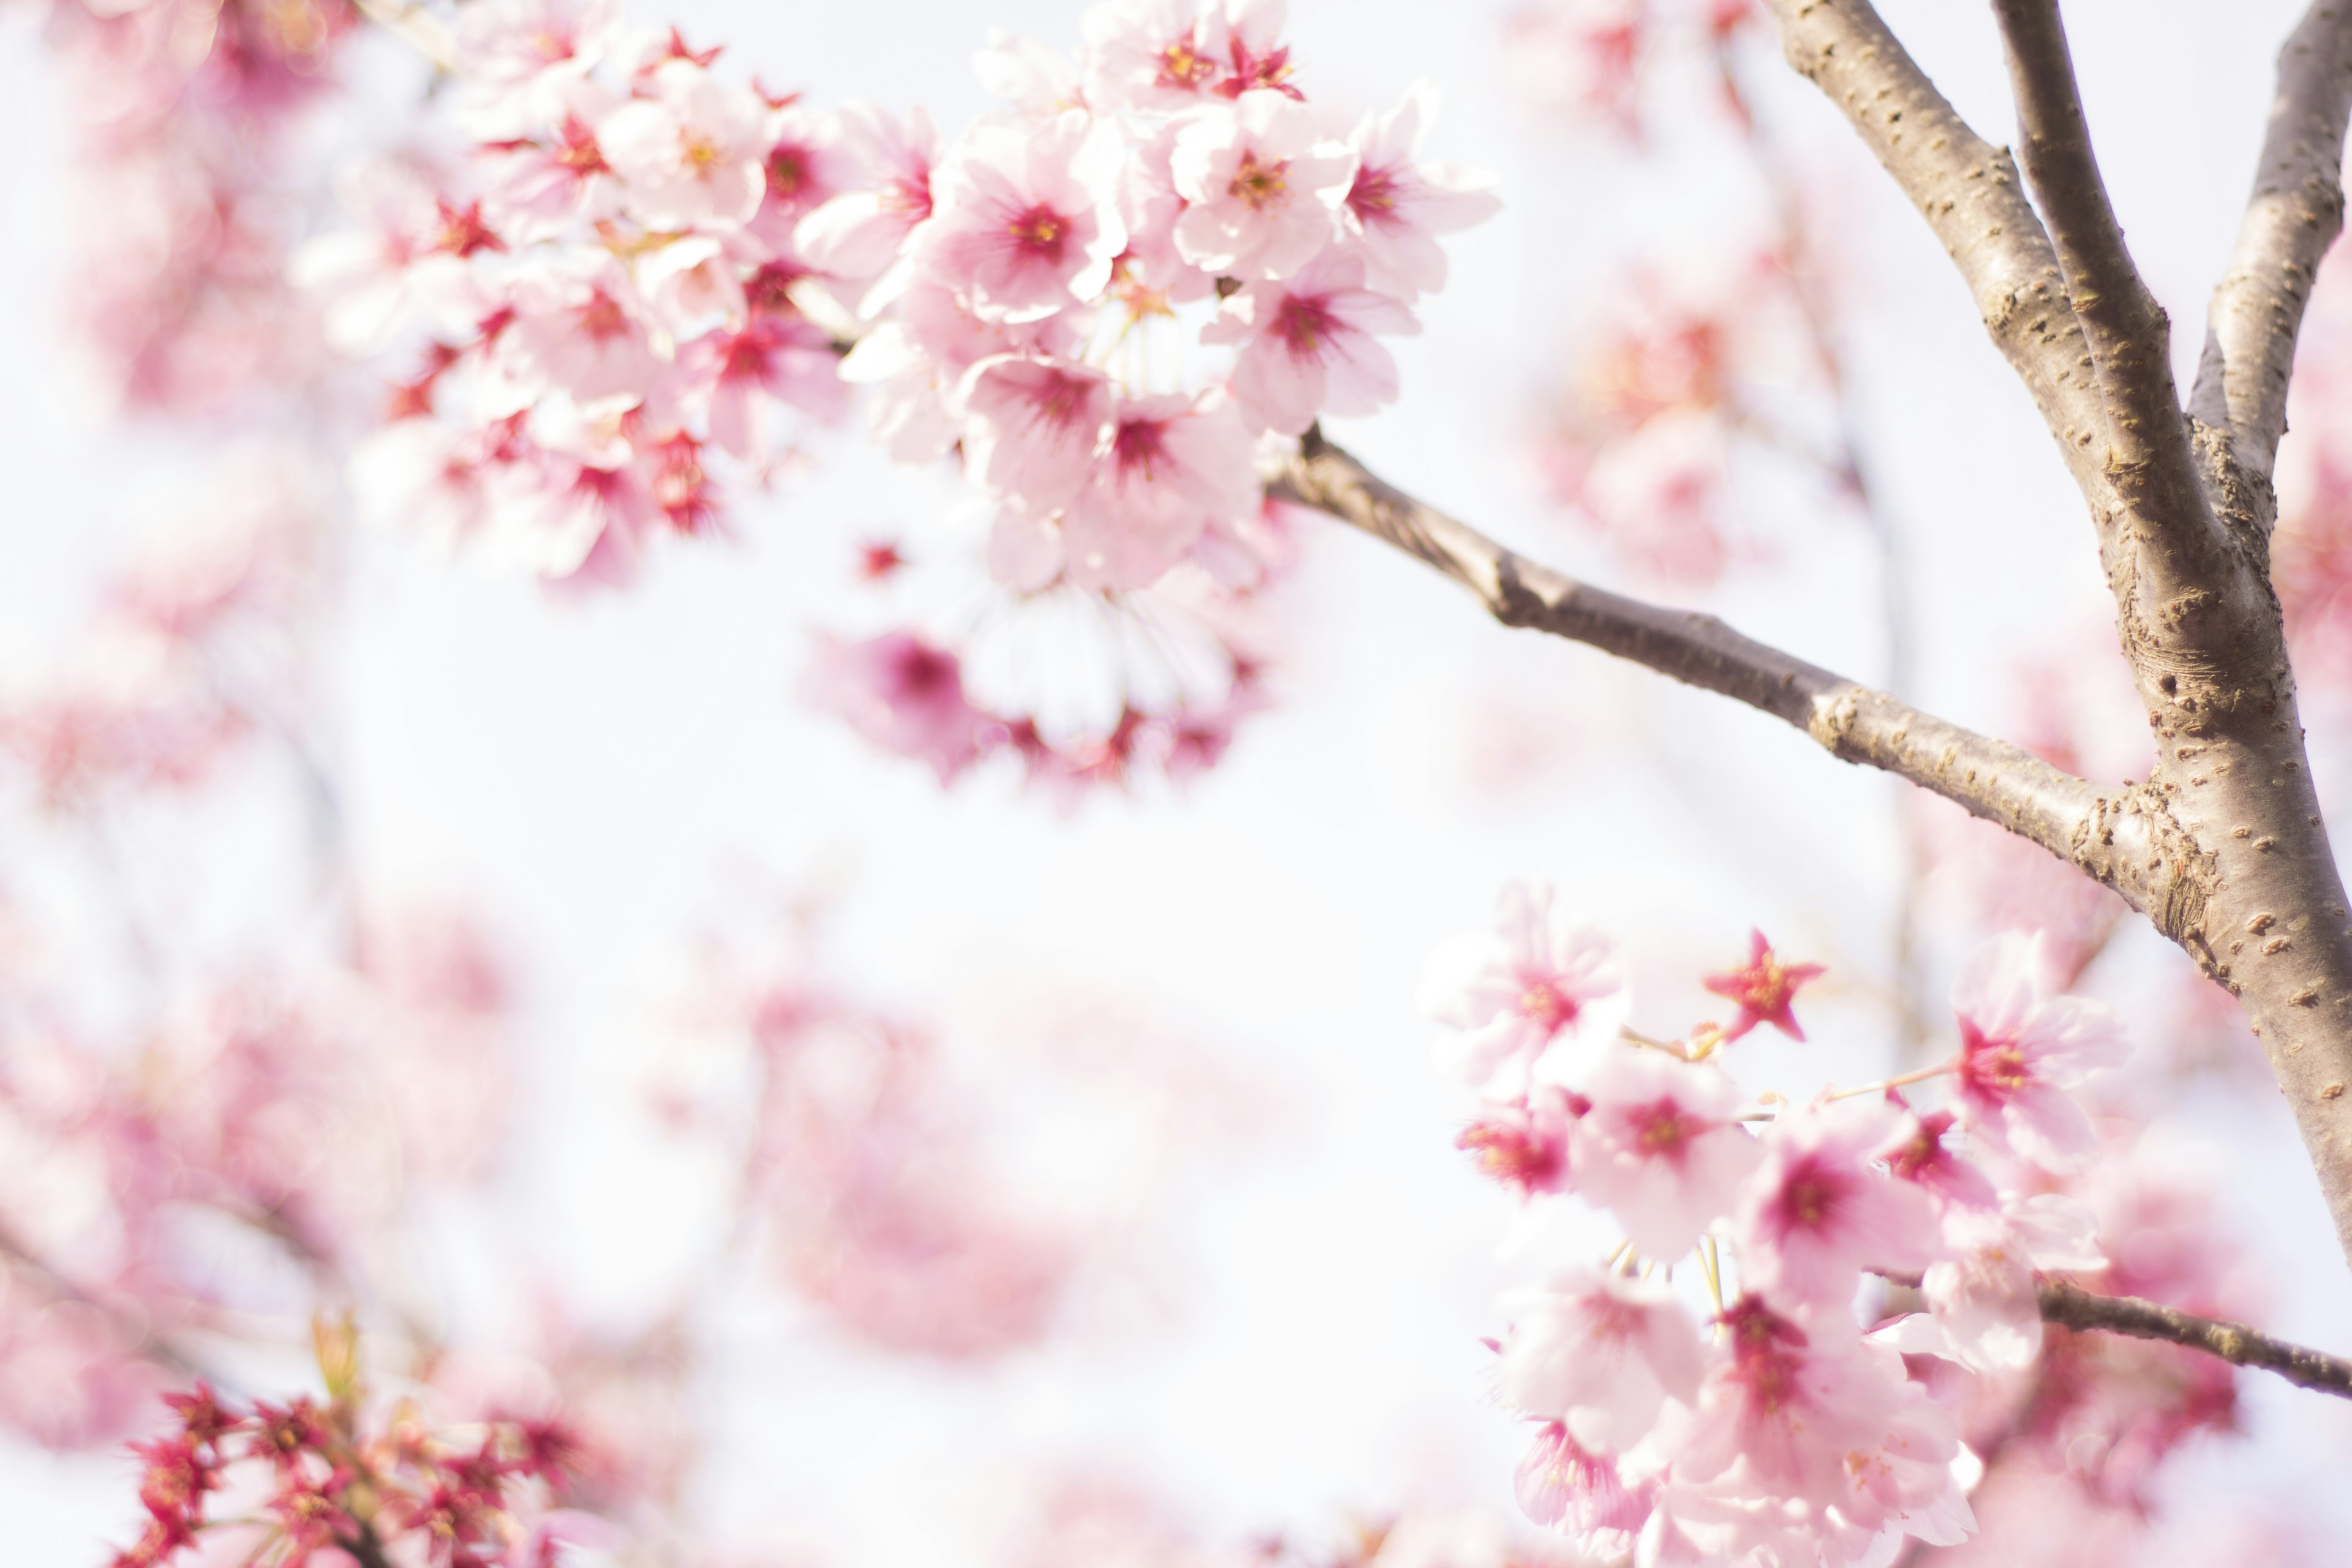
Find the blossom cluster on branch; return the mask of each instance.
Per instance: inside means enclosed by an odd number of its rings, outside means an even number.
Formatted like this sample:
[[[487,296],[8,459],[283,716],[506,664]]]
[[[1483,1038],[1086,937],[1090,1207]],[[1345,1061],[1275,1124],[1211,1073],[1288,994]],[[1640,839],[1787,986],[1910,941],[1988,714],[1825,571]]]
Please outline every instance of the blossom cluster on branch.
[[[1787,963],[1759,935],[1746,963],[1706,980],[1738,1013],[1667,1040],[1632,1032],[1615,944],[1571,923],[1546,889],[1507,889],[1496,930],[1459,939],[1433,957],[1423,1001],[1447,1026],[1440,1065],[1486,1102],[1461,1145],[1528,1206],[1522,1231],[1539,1239],[1552,1206],[1571,1199],[1612,1219],[1624,1238],[1605,1262],[1570,1265],[1509,1298],[1497,1371],[1502,1401],[1538,1424],[1518,1479],[1523,1507],[1596,1555],[1637,1552],[1641,1563],[1747,1562],[1778,1568],[1884,1562],[1902,1536],[1952,1546],[1975,1525],[1967,1495],[1985,1471],[1981,1454],[1965,1446],[1995,1384],[2036,1374],[2053,1385],[2015,1420],[2054,1426],[2152,1400],[2168,1412],[2157,1429],[2118,1414],[2085,1479],[2114,1500],[2189,1431],[2229,1421],[2231,1379],[2226,1367],[2137,1369],[2068,1345],[2048,1353],[2035,1283],[2042,1270],[2105,1276],[2102,1235],[2142,1235],[2146,1220],[2095,1208],[2081,1179],[2102,1147],[2081,1086],[2126,1054],[2119,1019],[2101,1004],[2053,992],[2039,938],[2007,935],[1983,951],[1953,988],[1958,1051],[1934,1067],[1802,1102],[1742,1092],[1724,1061],[1760,1025],[1802,1039],[1790,1004],[1820,967]],[[1703,1322],[1686,1300],[1696,1277],[1712,1310]],[[2193,1280],[2154,1281],[2177,1294]]]

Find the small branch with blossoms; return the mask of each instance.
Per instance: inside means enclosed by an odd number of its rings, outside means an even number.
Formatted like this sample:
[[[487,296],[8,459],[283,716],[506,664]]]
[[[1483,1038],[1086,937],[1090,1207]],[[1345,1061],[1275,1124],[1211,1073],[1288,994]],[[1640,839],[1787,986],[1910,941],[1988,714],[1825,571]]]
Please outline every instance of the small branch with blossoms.
[[[225,1548],[247,1562],[303,1563],[331,1549],[369,1568],[415,1561],[452,1568],[551,1563],[563,1544],[609,1549],[620,1534],[602,1520],[559,1507],[573,1442],[564,1428],[544,1422],[494,1422],[460,1431],[436,1431],[415,1403],[373,1401],[359,1378],[359,1337],[351,1323],[320,1321],[314,1329],[319,1366],[329,1397],[323,1405],[306,1396],[239,1409],[200,1382],[191,1392],[165,1396],[175,1428],[132,1449],[146,1464],[139,1496],[149,1519],[140,1541],[113,1558],[113,1568],[153,1568]]]
[[[2069,1185],[2093,1164],[2101,1139],[2077,1092],[2126,1053],[2119,1019],[2103,1005],[2053,991],[2038,938],[2002,937],[1969,965],[1952,992],[1958,1050],[1935,1068],[1799,1103],[1776,1092],[1745,1091],[1730,1073],[1737,1043],[1761,1026],[1802,1039],[1792,1003],[1822,970],[1787,963],[1758,934],[1744,964],[1702,981],[1739,1010],[1729,1024],[1702,1023],[1671,1043],[1629,1030],[1622,969],[1612,942],[1570,922],[1547,889],[1509,888],[1492,930],[1454,939],[1431,956],[1423,1005],[1447,1028],[1438,1065],[1483,1102],[1459,1142],[1525,1208],[1516,1252],[1549,1255],[1549,1276],[1507,1297],[1497,1377],[1503,1401],[1538,1425],[1518,1479],[1522,1507],[1590,1555],[1656,1561],[1887,1562],[1905,1540],[1955,1545],[1975,1528],[1969,1495],[1984,1466],[1961,1442],[1963,1405],[1979,1384],[2039,1366],[2045,1322],[2154,1339],[2352,1394],[2352,1365],[2243,1327],[2071,1282],[2110,1269],[2101,1214]],[[1562,1262],[1548,1216],[1573,1199],[1617,1222],[1624,1240],[1598,1263]],[[1909,1285],[1921,1306],[1865,1330],[1853,1315],[1869,1273]],[[1932,1085],[1942,1103],[1915,1107],[1901,1091]]]

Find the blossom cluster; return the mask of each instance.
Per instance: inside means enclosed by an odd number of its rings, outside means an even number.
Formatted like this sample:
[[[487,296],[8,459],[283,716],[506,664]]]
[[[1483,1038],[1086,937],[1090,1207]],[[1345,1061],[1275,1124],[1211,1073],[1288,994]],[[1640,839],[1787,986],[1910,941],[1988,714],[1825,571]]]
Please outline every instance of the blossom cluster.
[[[1496,931],[1456,940],[1433,957],[1423,1001],[1449,1033],[1440,1063],[1486,1103],[1462,1139],[1485,1171],[1538,1208],[1572,1197],[1614,1220],[1625,1240],[1605,1263],[1570,1265],[1510,1300],[1498,1370],[1503,1401],[1540,1425],[1518,1479],[1524,1508],[1598,1554],[1638,1549],[1642,1563],[1735,1562],[1775,1568],[1875,1562],[1903,1535],[1950,1545],[1973,1526],[1967,1493],[1981,1467],[1961,1443],[1963,1374],[2010,1375],[2034,1364],[2044,1342],[2035,1272],[2105,1268],[2097,1213],[2063,1186],[2090,1165],[2099,1135],[2076,1090],[2126,1052],[2118,1019],[2100,1004],[2052,992],[2037,940],[2011,935],[1985,949],[1954,986],[1958,1051],[1932,1068],[1800,1104],[1743,1093],[1721,1062],[1727,1050],[1760,1025],[1801,1039],[1790,1004],[1821,970],[1786,963],[1759,935],[1746,963],[1706,981],[1738,1014],[1665,1041],[1629,1031],[1622,963],[1610,941],[1569,921],[1545,889],[1507,890]],[[1918,1306],[1866,1333],[1855,1303],[1892,1279]],[[1674,1266],[1694,1255],[1715,1309],[1705,1327],[1669,1285]],[[1951,1363],[1955,1375],[1913,1373],[1921,1357]],[[1906,1099],[1931,1083],[1945,1092],[1933,1110]]]
[[[413,368],[394,388],[388,420],[354,458],[363,494],[451,538],[467,538],[550,578],[627,581],[659,531],[703,532],[717,521],[716,453],[760,468],[772,458],[788,413],[820,421],[837,416],[845,398],[833,339],[803,310],[804,274],[790,236],[818,192],[812,174],[824,124],[806,107],[723,79],[677,35],[631,29],[609,4],[499,0],[465,10],[454,31],[455,121],[471,143],[469,165],[450,174],[396,162],[353,170],[345,195],[363,226],[315,238],[296,258],[295,280],[325,297],[328,342],[348,353],[407,353]]]
[[[81,132],[79,191],[88,224],[71,295],[78,323],[123,400],[137,406],[214,415],[240,392],[293,379],[316,363],[309,321],[284,291],[294,123],[333,81],[359,13],[347,0],[71,0],[49,8],[51,38],[75,80],[66,98]]]
[[[348,1325],[320,1323],[317,1338],[331,1399],[322,1405],[305,1395],[241,1410],[200,1382],[192,1392],[168,1395],[175,1429],[134,1447],[146,1466],[139,1495],[148,1519],[139,1542],[115,1554],[114,1568],[152,1568],[212,1552],[231,1537],[244,1560],[305,1563],[331,1550],[360,1562],[419,1561],[445,1568],[541,1568],[568,1542],[608,1547],[618,1534],[602,1521],[553,1506],[565,1484],[573,1441],[564,1427],[547,1422],[496,1422],[467,1431],[435,1430],[413,1403],[372,1409],[356,1382],[357,1339]]]
[[[1298,437],[1322,414],[1368,414],[1396,396],[1397,366],[1380,338],[1418,330],[1411,306],[1446,278],[1438,236],[1475,223],[1496,206],[1481,176],[1421,157],[1435,96],[1418,87],[1391,113],[1346,121],[1307,98],[1293,67],[1280,0],[1124,0],[1091,10],[1076,59],[1030,41],[1000,37],[981,58],[983,81],[1012,108],[982,118],[943,150],[906,139],[874,146],[864,167],[801,230],[816,264],[875,279],[859,308],[878,321],[845,362],[844,374],[875,387],[869,408],[876,432],[902,461],[930,460],[960,447],[969,480],[995,504],[990,567],[1013,586],[1145,587],[1189,557],[1224,575],[1247,570],[1241,524],[1259,508],[1252,438]]]

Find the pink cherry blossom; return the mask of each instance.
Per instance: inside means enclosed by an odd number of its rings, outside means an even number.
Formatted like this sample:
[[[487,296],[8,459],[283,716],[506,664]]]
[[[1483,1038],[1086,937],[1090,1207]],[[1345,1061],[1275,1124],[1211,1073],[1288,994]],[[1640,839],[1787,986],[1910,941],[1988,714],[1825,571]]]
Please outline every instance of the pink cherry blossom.
[[[2100,1068],[2118,1064],[2127,1052],[2120,1021],[2105,1004],[2048,993],[2041,939],[2010,934],[1984,948],[1956,982],[1951,996],[1962,1039],[1956,1075],[1962,1119],[1974,1136],[2053,1172],[2077,1169],[2095,1147],[2095,1134],[2084,1110],[2066,1091]]]
[[[572,91],[620,40],[621,21],[613,0],[487,0],[464,10],[457,32],[457,55],[466,64],[458,113],[465,129],[487,142],[529,136],[562,123]]]
[[[1618,1274],[1584,1269],[1560,1274],[1540,1288],[1519,1292],[1503,1303],[1512,1323],[1498,1367],[1504,1402],[1526,1413],[1561,1421],[1582,1448],[1602,1454],[1621,1454],[1649,1435],[1666,1399],[1695,1404],[1706,1358],[1697,1326],[1666,1290]]]
[[[1572,1130],[1573,1157],[1580,1191],[1592,1203],[1613,1213],[1636,1249],[1645,1257],[1671,1261],[1689,1250],[1709,1226],[1731,1213],[1742,1188],[1763,1157],[1759,1142],[1738,1123],[1743,1099],[1729,1079],[1709,1064],[1683,1062],[1663,1053],[1630,1048],[1612,1050],[1580,1086],[1593,1104]]]
[[[498,342],[499,348],[522,381],[562,392],[581,403],[616,398],[633,404],[646,396],[663,368],[651,337],[656,325],[631,277],[609,256],[569,252],[534,258],[512,283],[513,321]]]
[[[2098,1244],[2096,1218],[2085,1204],[2056,1193],[2011,1199],[1999,1213],[1971,1215],[1952,1227],[1951,1242],[1960,1255],[1934,1262],[1925,1272],[1922,1289],[1943,1342],[1941,1352],[1979,1372],[2013,1371],[2032,1364],[2042,1346],[2042,1321],[2035,1287],[2038,1269],[2091,1270],[2105,1267]]]
[[[1458,1032],[1439,1047],[1441,1066],[1473,1089],[1499,1100],[1517,1100],[1525,1093],[1538,1059],[1563,1037],[1607,1041],[1622,1008],[1593,1005],[1621,995],[1623,983],[1613,943],[1595,931],[1571,924],[1547,886],[1513,884],[1503,889],[1493,930],[1453,938],[1432,953],[1422,984],[1419,1004],[1423,1014]]]
[[[583,84],[567,94],[566,110],[544,139],[520,138],[486,144],[479,154],[486,181],[485,201],[502,229],[520,244],[551,240],[615,216],[621,208],[622,187],[598,142],[594,125],[613,106],[612,94],[592,84]]]
[[[1444,286],[1447,259],[1435,237],[1473,226],[1499,211],[1500,201],[1489,189],[1491,176],[1450,164],[1419,163],[1419,152],[1438,108],[1435,89],[1423,83],[1410,90],[1402,105],[1383,118],[1366,117],[1351,135],[1357,165],[1339,211],[1348,246],[1364,259],[1368,287],[1407,301]]]
[[[354,169],[339,185],[342,201],[367,226],[318,236],[296,252],[289,267],[288,282],[330,297],[323,323],[330,342],[341,352],[359,355],[381,352],[404,332],[421,325],[431,331],[464,331],[489,310],[488,300],[467,263],[474,251],[499,247],[497,239],[478,219],[443,201],[417,171],[395,165],[370,164]]]
[[[1404,305],[1364,287],[1363,262],[1358,258],[1330,251],[1285,281],[1249,283],[1226,301],[1225,314],[1202,332],[1202,342],[1242,344],[1231,385],[1244,411],[1260,426],[1291,435],[1303,434],[1320,414],[1367,415],[1394,399],[1399,386],[1395,362],[1372,334],[1412,334],[1420,325]]]
[[[1120,402],[1113,414],[1110,436],[1079,492],[1064,514],[1059,532],[1071,580],[1085,587],[1127,589],[1145,587],[1184,556],[1209,528],[1255,511],[1260,498],[1249,437],[1230,400],[1213,392],[1196,398],[1180,394]]]
[[[1084,22],[1086,97],[1099,110],[1180,110],[1206,101],[1225,74],[1227,57],[1221,17],[1208,16],[1199,0],[1114,0],[1088,10]]]
[[[939,138],[927,113],[917,108],[902,120],[869,104],[852,101],[838,110],[839,139],[836,151],[847,188],[804,213],[793,232],[793,247],[811,268],[857,279],[878,276],[890,266],[916,226],[932,215],[931,180],[940,158]]]
[[[1991,1209],[1999,1200],[1991,1181],[1979,1165],[1953,1151],[1944,1140],[1958,1120],[1951,1111],[1940,1110],[1923,1116],[1908,1113],[1895,1124],[1885,1142],[1874,1154],[1886,1163],[1893,1177],[1918,1185],[1948,1215],[1954,1209]]]
[[[1763,1132],[1764,1163],[1745,1185],[1734,1228],[1744,1287],[1780,1304],[1838,1307],[1851,1300],[1864,1268],[1914,1270],[1931,1260],[1937,1229],[1936,1210],[1918,1187],[1875,1169],[1872,1157],[1885,1142],[1898,1118],[1882,1103],[1850,1100],[1782,1117]]]
[[[1613,1459],[1585,1451],[1559,1421],[1541,1425],[1517,1470],[1515,1491],[1521,1509],[1533,1522],[1555,1529],[1576,1542],[1580,1551],[1612,1558],[1624,1552],[1650,1513],[1649,1486],[1628,1487]]]
[[[709,389],[706,414],[711,441],[734,457],[758,461],[767,453],[758,417],[759,404],[771,400],[796,407],[823,421],[837,417],[845,404],[847,391],[838,375],[838,360],[826,335],[795,312],[761,312],[736,330],[721,330],[682,348],[677,360],[682,372]]]
[[[986,36],[985,47],[974,55],[975,73],[983,90],[992,97],[1013,103],[1021,118],[1047,121],[1071,110],[1087,108],[1079,68],[1058,51],[1036,40],[992,26]]]
[[[1483,1174],[1517,1190],[1523,1199],[1572,1191],[1573,1178],[1570,1130],[1574,1118],[1589,1109],[1589,1102],[1555,1086],[1537,1086],[1523,1102],[1488,1107],[1458,1135],[1455,1147],[1473,1153]]]
[[[918,266],[930,279],[965,295],[973,312],[986,321],[1032,321],[1093,297],[1103,289],[1127,237],[1117,208],[1118,146],[1114,135],[1081,110],[1068,110],[1038,127],[984,125],[976,129],[934,176],[934,216],[916,231],[913,243]]]
[[[1111,432],[1114,395],[1108,376],[1085,364],[1005,354],[981,361],[967,374],[961,393],[966,470],[973,483],[1008,500],[1031,517],[1042,517],[1070,502],[1087,479],[1100,447]]]
[[[1752,932],[1748,964],[1739,969],[1705,976],[1704,988],[1737,1003],[1740,1011],[1721,1037],[1727,1043],[1743,1037],[1759,1024],[1768,1023],[1790,1038],[1801,1041],[1806,1037],[1792,1015],[1791,1005],[1798,991],[1825,972],[1821,964],[1784,964],[1760,931]]]
[[[1209,271],[1249,280],[1290,277],[1334,244],[1340,233],[1338,214],[1356,174],[1355,153],[1347,144],[1324,138],[1308,109],[1275,91],[1244,92],[1233,106],[1202,110],[1181,126],[1173,141],[1170,165],[1174,189],[1188,203],[1172,231],[1176,248],[1187,262]]]
[[[1722,1315],[1730,1353],[1708,1373],[1696,1421],[1676,1453],[1673,1466],[1677,1479],[1706,1484],[1728,1478],[1735,1489],[1822,1505],[1835,1501],[1847,1487],[1847,1455],[1876,1449],[1902,1405],[1906,1384],[1899,1358],[1883,1347],[1866,1347],[1842,1312],[1796,1316],[1777,1312],[1758,1297],[1747,1294]]]
[[[803,694],[813,704],[839,715],[881,749],[928,763],[945,784],[981,756],[988,723],[967,700],[956,657],[902,632],[855,643],[821,638],[803,683]]]
[[[607,114],[595,127],[597,145],[624,183],[625,205],[639,221],[655,229],[740,226],[757,213],[768,186],[763,164],[769,149],[765,108],[754,92],[720,84],[690,61],[673,60],[653,73],[654,96],[633,99]]]

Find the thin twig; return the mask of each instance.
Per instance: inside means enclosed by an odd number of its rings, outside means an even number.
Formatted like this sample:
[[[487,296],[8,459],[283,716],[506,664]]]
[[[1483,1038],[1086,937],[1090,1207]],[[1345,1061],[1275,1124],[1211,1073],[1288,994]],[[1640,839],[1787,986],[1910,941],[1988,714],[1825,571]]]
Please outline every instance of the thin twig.
[[[1798,728],[1840,759],[1881,769],[1947,798],[2105,879],[2113,871],[2102,856],[2116,849],[2088,831],[2107,803],[2098,789],[2004,742],[1977,734],[1738,633],[1712,615],[1665,608],[1594,587],[1522,557],[1370,474],[1355,458],[1310,428],[1297,454],[1265,475],[1268,496],[1325,511],[1398,547],[1467,587],[1497,621],[1578,641],[1751,706]]]
[[[2189,410],[2204,425],[2231,431],[2231,458],[2266,490],[2277,446],[2285,428],[2287,389],[2301,323],[2320,261],[2341,229],[2345,200],[2341,177],[2347,115],[2352,113],[2352,5],[2344,0],[2315,0],[2280,53],[2276,91],[2250,199],[2229,263],[2211,298],[2206,338]]]
[[[2208,1353],[2232,1364],[2267,1370],[2302,1387],[2352,1399],[2352,1361],[2279,1340],[2244,1324],[2188,1313],[2139,1298],[2103,1296],[2062,1279],[2042,1279],[2036,1287],[2043,1321],[2070,1329],[2097,1331],[2173,1343]]]
[[[2129,253],[2098,166],[2056,0],[1993,0],[2007,51],[2022,135],[2024,166],[2039,201],[2106,410],[2107,472],[2123,499],[2147,522],[2139,538],[2163,555],[2171,576],[2200,581],[2217,574],[2222,545],[2209,508],[2171,369],[2168,319],[2144,282]]]

